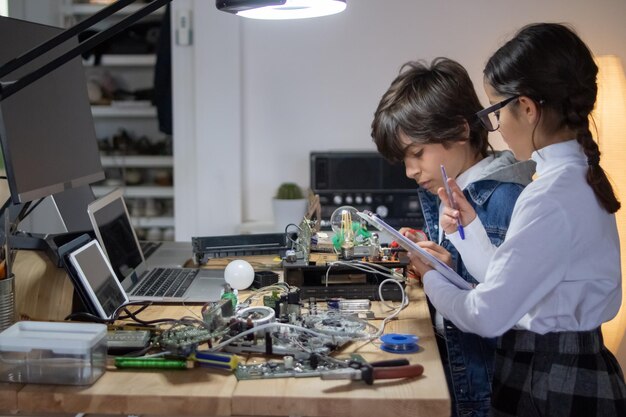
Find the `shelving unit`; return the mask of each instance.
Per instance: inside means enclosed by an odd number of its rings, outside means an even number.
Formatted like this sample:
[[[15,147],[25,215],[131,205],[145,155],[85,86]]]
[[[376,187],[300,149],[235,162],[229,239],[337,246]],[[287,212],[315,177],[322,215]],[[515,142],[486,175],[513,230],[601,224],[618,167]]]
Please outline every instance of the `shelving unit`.
[[[152,54],[147,55],[104,55],[101,59],[100,65],[112,67],[139,67],[143,66],[148,67],[154,67],[156,60],[156,56]],[[95,60],[93,57],[90,59],[86,59],[82,62],[86,67],[91,67],[95,65]]]
[[[152,106],[142,106],[120,105],[112,105],[108,106],[102,105],[94,105],[92,108],[92,113],[94,117],[99,118],[153,118],[157,116],[156,108]]]
[[[121,164],[132,167],[172,167],[173,163],[173,156],[159,156],[137,155],[117,155],[115,156],[102,156],[101,160],[103,167],[113,167],[121,165]]]
[[[147,91],[152,88],[156,57],[154,53],[122,53],[108,54],[104,51],[97,61],[93,55],[84,60],[86,77],[92,91],[107,93],[100,98],[95,93],[91,98],[96,134],[100,142],[102,151],[102,162],[107,179],[91,187],[98,198],[116,188],[122,188],[130,214],[139,237],[154,240],[165,240],[174,238],[173,187],[173,158],[171,154],[171,140],[158,130],[157,111],[148,98],[139,95],[140,90]],[[97,12],[106,6],[77,0],[63,0],[61,8],[62,19],[65,26],[69,26]],[[120,19],[144,6],[140,3],[128,5],[109,19]],[[118,100],[117,94],[111,97],[111,85],[115,91],[136,92],[134,100]],[[162,8],[142,21],[160,22],[164,9]],[[159,143],[163,146],[155,151],[155,146],[139,146],[141,141],[145,144],[146,140],[152,145]],[[151,154],[145,154],[147,148]]]
[[[125,197],[128,198],[174,198],[174,192],[173,187],[157,186],[125,186],[122,184],[116,184],[114,185],[103,185],[93,186],[92,189],[96,196],[102,196],[112,191],[117,188],[123,188]]]

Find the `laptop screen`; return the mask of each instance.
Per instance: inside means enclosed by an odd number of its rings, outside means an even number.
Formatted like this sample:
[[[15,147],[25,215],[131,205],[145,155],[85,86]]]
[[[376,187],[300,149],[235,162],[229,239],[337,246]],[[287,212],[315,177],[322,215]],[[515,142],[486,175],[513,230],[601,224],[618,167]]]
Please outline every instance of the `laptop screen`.
[[[92,215],[98,229],[103,245],[114,271],[120,280],[122,280],[132,273],[143,261],[142,256],[135,237],[133,229],[128,217],[123,199],[121,197],[114,199],[93,212]]]

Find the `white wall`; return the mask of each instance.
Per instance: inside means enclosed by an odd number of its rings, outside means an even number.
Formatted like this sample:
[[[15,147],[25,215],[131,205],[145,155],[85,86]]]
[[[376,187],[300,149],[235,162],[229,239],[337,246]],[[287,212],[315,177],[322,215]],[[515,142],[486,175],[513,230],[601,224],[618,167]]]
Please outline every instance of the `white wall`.
[[[176,177],[181,181],[212,181],[221,173],[222,186],[208,186],[204,201],[195,206],[195,216],[185,216],[182,207],[177,218],[177,239],[186,239],[192,235],[235,233],[238,222],[271,220],[271,197],[280,181],[293,180],[304,186],[309,186],[308,153],[313,150],[374,149],[370,136],[370,123],[379,99],[404,61],[445,56],[458,60],[467,67],[483,100],[482,67],[489,55],[524,24],[541,21],[570,22],[596,54],[616,54],[626,63],[626,0],[553,0],[549,1],[445,0],[436,1],[398,0],[348,0],[347,10],[339,15],[303,21],[266,22],[239,18],[217,11],[213,3],[202,0],[176,0],[173,7],[191,7],[194,11],[196,42],[193,52],[194,78],[177,79],[193,91],[196,105],[213,112],[221,108],[219,115],[195,112],[195,137],[175,134],[177,146],[191,147],[222,142],[229,144],[227,152],[209,157],[210,167],[196,160],[196,167],[184,167],[195,179]],[[179,119],[180,108],[176,110],[175,123],[190,123],[189,113],[184,121]],[[241,172],[230,171],[232,181],[223,172],[238,166]],[[181,193],[191,193],[176,184]],[[495,139],[496,146],[501,148],[502,142]],[[203,189],[195,184],[194,193]]]
[[[48,0],[44,1],[38,0],[6,0],[11,17],[49,25],[62,26],[62,19],[59,10],[64,0]]]

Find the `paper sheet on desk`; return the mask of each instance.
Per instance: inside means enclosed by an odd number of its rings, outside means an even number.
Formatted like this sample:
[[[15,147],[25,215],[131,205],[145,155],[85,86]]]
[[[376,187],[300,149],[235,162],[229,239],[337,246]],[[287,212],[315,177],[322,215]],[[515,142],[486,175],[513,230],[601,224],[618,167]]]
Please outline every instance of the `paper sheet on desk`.
[[[407,238],[394,228],[370,212],[364,211],[356,213],[363,219],[381,231],[389,233],[396,242],[406,250],[415,254],[425,263],[431,266],[440,273],[452,283],[461,289],[474,289],[473,285],[466,281],[452,269],[447,265]]]

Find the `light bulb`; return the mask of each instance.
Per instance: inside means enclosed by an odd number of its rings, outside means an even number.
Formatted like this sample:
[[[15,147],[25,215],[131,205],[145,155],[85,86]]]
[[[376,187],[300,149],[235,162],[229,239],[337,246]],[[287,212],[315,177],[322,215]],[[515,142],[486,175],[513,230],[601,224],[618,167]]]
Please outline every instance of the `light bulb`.
[[[230,285],[231,288],[239,290],[247,289],[252,283],[254,279],[254,269],[247,261],[239,259],[230,262],[225,268],[224,275],[226,283]]]
[[[347,217],[351,218],[352,222],[356,222],[359,223],[360,217],[356,214],[358,211],[357,209],[351,206],[341,206],[334,211],[331,216],[330,219],[331,228],[336,234],[342,232],[342,223]],[[352,230],[352,224],[344,226],[350,230]]]

